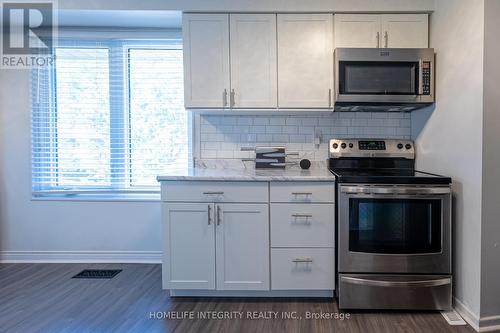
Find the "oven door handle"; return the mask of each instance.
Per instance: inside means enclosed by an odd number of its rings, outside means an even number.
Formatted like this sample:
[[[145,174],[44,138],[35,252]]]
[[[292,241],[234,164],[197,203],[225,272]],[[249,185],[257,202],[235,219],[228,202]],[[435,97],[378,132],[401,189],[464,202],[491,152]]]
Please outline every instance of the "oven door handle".
[[[371,286],[382,287],[433,287],[451,284],[451,278],[446,278],[426,280],[408,281],[397,281],[377,280],[360,278],[350,277],[344,277],[340,277],[343,282],[351,284]]]
[[[396,194],[401,195],[416,195],[443,194],[447,194],[451,193],[450,187],[386,187],[364,186],[341,186],[341,193],[352,194],[387,194],[392,195]]]

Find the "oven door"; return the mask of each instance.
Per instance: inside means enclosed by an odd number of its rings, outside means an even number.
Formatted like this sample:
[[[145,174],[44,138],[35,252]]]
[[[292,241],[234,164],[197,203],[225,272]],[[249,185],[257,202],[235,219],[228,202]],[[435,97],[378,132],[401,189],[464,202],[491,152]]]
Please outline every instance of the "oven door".
[[[451,192],[448,186],[432,187],[365,185],[341,185],[339,189],[339,272],[346,273],[408,273],[451,274]]]

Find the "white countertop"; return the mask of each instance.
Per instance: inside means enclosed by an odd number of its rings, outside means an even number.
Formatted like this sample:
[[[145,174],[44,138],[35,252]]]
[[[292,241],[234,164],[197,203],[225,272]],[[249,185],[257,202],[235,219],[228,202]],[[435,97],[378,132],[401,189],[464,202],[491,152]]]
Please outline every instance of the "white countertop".
[[[158,181],[184,181],[188,180],[205,181],[334,181],[335,178],[328,169],[325,162],[314,163],[309,170],[303,170],[298,166],[289,166],[284,169],[254,169],[252,163],[236,160],[231,162],[223,161],[214,161],[210,162],[202,161],[198,161],[195,166],[177,167],[167,167],[157,178]]]

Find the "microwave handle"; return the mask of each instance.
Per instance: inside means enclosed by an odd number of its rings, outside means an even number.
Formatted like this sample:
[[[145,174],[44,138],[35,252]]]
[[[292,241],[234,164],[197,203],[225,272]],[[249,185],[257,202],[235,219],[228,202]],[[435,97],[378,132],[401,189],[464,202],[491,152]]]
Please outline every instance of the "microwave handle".
[[[418,95],[423,95],[423,63],[422,59],[419,59],[419,64],[418,81]]]

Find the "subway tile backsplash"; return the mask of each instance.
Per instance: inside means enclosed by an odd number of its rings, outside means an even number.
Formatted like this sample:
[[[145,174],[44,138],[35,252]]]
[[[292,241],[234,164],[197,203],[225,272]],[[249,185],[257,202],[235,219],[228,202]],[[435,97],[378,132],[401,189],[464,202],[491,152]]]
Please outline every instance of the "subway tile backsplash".
[[[345,112],[323,115],[259,115],[255,116],[239,115],[200,115],[200,158],[205,159],[237,159],[253,157],[253,152],[242,152],[240,147],[252,147],[256,145],[285,145],[288,152],[299,152],[301,158],[308,158],[316,161],[325,160],[328,155],[328,139],[335,137],[397,138],[406,139],[411,138],[411,122],[409,113],[396,113]],[[318,135],[320,139],[320,145],[315,144],[315,139]]]

